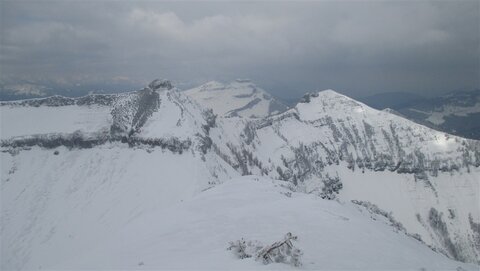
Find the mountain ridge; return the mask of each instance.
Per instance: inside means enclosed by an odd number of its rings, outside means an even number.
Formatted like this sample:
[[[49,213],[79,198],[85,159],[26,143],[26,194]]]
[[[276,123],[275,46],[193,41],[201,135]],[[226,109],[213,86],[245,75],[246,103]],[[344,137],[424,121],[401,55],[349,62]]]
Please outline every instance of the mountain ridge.
[[[221,116],[180,92],[165,81],[156,81],[141,91],[117,95],[109,105],[68,103],[54,107],[46,103],[32,106],[30,102],[0,104],[2,112],[2,166],[2,195],[11,194],[6,201],[6,213],[1,213],[7,224],[1,231],[13,234],[7,241],[9,249],[22,252],[24,256],[17,258],[7,254],[8,266],[22,266],[21,262],[32,258],[28,255],[36,252],[29,247],[41,247],[41,240],[29,233],[33,227],[40,233],[38,238],[50,235],[47,227],[37,228],[35,223],[16,231],[17,223],[7,221],[27,221],[29,204],[15,205],[19,198],[32,203],[41,198],[46,186],[36,192],[27,186],[36,180],[38,188],[44,182],[31,172],[29,164],[46,180],[52,169],[51,182],[56,183],[68,177],[68,171],[62,171],[57,154],[51,154],[52,149],[72,158],[68,168],[75,170],[72,186],[77,188],[87,180],[101,186],[94,173],[97,167],[104,181],[115,187],[128,185],[130,179],[137,175],[153,186],[159,180],[170,188],[168,180],[175,179],[174,171],[185,171],[184,165],[191,169],[178,177],[188,194],[205,190],[236,176],[253,174],[281,180],[293,190],[326,199],[336,199],[342,202],[355,202],[388,218],[392,227],[416,238],[432,248],[454,259],[467,262],[478,262],[479,248],[474,246],[480,233],[475,231],[480,215],[474,205],[479,199],[480,152],[480,142],[438,132],[387,112],[378,111],[332,90],[307,94],[300,103],[284,112],[260,118]],[[36,125],[27,126],[11,121],[22,116]],[[47,203],[55,198],[47,198],[41,212],[50,212]],[[120,167],[124,169],[114,174],[118,182],[107,174]],[[31,241],[21,243],[14,242],[21,235]],[[117,218],[124,222],[132,218],[125,214]],[[96,144],[82,144],[89,140],[101,140]],[[40,161],[44,161],[52,167],[41,168]],[[152,196],[146,189],[141,195]],[[47,218],[35,216],[39,222]],[[100,161],[92,162],[98,155]],[[146,165],[136,162],[136,157]],[[162,162],[156,166],[155,159]],[[55,222],[46,219],[47,224]]]

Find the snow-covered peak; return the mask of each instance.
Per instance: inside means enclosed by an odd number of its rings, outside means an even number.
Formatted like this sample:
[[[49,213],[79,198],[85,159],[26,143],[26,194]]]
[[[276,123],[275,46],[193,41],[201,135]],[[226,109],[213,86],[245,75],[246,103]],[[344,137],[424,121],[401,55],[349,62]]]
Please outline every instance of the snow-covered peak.
[[[344,95],[339,93],[332,89],[327,89],[323,90],[316,92],[320,95],[337,96],[341,96],[347,98],[351,99],[350,98]]]
[[[211,81],[198,87],[185,91],[186,94],[205,107],[211,108],[217,115],[231,117],[231,116],[252,117],[263,117],[278,113],[287,109],[287,106],[278,101],[265,91],[257,86],[248,79],[238,79],[230,83],[225,84],[215,81]]]
[[[310,95],[312,100],[317,100],[328,101],[334,103],[338,102],[351,104],[355,104],[359,106],[367,106],[355,100],[334,90],[330,89],[326,89],[328,90],[323,90]]]
[[[299,103],[295,107],[295,109],[303,120],[314,121],[320,119],[326,115],[337,116],[346,116],[353,113],[362,114],[366,112],[374,112],[375,110],[362,103],[330,89],[323,91],[305,94]]]
[[[172,86],[171,81],[158,79],[150,83],[148,87],[118,100],[113,106],[112,111],[113,122],[111,131],[114,136],[130,136],[134,135],[137,138],[175,138],[183,140],[189,140],[198,135],[204,134],[204,128],[208,121],[206,118],[211,117],[203,108]]]

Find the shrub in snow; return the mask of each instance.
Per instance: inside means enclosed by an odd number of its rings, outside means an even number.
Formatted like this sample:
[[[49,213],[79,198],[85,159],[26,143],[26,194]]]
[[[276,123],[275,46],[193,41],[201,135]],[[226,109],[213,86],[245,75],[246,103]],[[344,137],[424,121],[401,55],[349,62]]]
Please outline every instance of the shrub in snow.
[[[301,98],[300,103],[309,103],[311,101],[310,96],[310,95],[311,94],[307,93]]]
[[[301,98],[300,103],[310,103],[311,99],[311,97],[317,97],[320,95],[317,93],[307,93]]]
[[[68,148],[91,148],[97,145],[103,144],[109,140],[108,135],[101,132],[98,133],[86,134],[80,131],[75,131],[75,132],[68,134],[57,133],[15,137],[10,139],[0,141],[0,146],[4,148],[25,148],[34,146],[38,146],[50,149],[55,148],[60,146],[64,146]]]
[[[232,240],[229,244],[231,245],[228,247],[228,250],[231,250],[235,255],[236,256],[241,259],[249,258],[253,255],[248,254],[246,251],[247,248],[245,240],[242,238],[241,240],[233,241]]]
[[[457,246],[457,244],[453,242],[448,231],[447,224],[443,220],[443,213],[438,211],[432,207],[429,212],[428,217],[428,221],[435,234],[436,234],[439,240],[443,245],[444,251],[440,251],[456,260],[464,261],[463,257]]]
[[[204,154],[206,154],[209,149],[211,149],[213,142],[209,136],[207,135],[202,135],[199,133],[197,133],[196,136],[198,139],[199,144],[198,145],[198,149]]]
[[[274,263],[272,262],[290,264],[294,266],[301,266],[301,262],[300,259],[303,253],[302,254],[301,250],[293,246],[292,241],[297,240],[297,236],[292,235],[291,233],[287,233],[282,241],[279,241],[265,247],[257,253],[257,260],[261,260],[265,264]]]
[[[471,213],[469,213],[469,223],[473,233],[473,237],[475,241],[475,245],[480,251],[480,223],[478,223],[474,221]]]
[[[343,185],[338,176],[332,177],[331,177],[327,174],[325,178],[321,181],[323,181],[322,193],[321,191],[320,195],[323,199],[327,199],[331,200],[336,198],[336,196],[343,187]]]
[[[233,241],[229,242],[229,245],[228,250],[231,250],[234,254],[234,255],[240,259],[250,258],[254,255],[261,249],[262,249],[262,245],[257,241],[245,241],[242,237],[242,239],[235,241]]]
[[[239,240],[229,243],[228,251],[229,249],[240,259],[250,258],[254,256],[257,261],[261,261],[265,264],[276,263],[282,263],[289,264],[296,267],[301,266],[301,256],[303,255],[302,251],[293,245],[292,241],[297,240],[297,236],[292,235],[291,233],[287,233],[282,240],[266,246],[262,246],[260,242],[256,241],[245,241],[243,238]]]
[[[256,127],[251,123],[247,123],[244,128],[243,133],[240,135],[245,138],[245,143],[248,145],[250,145],[253,141],[256,135]]]
[[[407,232],[403,225],[394,218],[392,213],[391,212],[387,212],[379,208],[377,205],[367,201],[351,200],[352,203],[365,207],[370,213],[379,215],[384,217],[389,221],[391,226],[397,231],[407,233]],[[420,221],[421,218],[418,215],[416,219]]]

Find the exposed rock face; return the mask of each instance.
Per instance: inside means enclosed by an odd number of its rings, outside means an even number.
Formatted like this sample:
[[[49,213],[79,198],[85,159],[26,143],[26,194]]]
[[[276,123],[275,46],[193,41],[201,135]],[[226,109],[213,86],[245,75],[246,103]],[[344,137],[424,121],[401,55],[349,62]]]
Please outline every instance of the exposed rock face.
[[[162,89],[171,90],[173,87],[172,83],[168,80],[164,79],[156,79],[152,81],[148,86],[151,90],[156,91]]]
[[[150,84],[157,88],[153,89],[150,87],[144,89],[117,101],[112,110],[113,122],[111,128],[112,136],[131,136],[141,128],[152,114],[157,110],[160,105],[160,98],[159,93],[155,90],[161,89],[160,84],[153,84],[157,81],[155,81]]]

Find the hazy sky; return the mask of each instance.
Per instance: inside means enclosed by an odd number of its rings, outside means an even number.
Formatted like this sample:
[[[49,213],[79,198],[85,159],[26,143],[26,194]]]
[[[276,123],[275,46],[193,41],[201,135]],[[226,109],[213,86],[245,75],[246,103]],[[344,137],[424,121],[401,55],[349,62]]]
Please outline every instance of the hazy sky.
[[[281,3],[263,2],[155,2],[93,1],[31,2],[23,1],[9,2],[1,1],[1,38],[0,65],[2,82],[27,81],[42,84],[106,84],[111,83],[140,86],[157,77],[173,79],[181,89],[211,80],[229,81],[238,78],[249,78],[275,95],[282,97],[297,97],[307,91],[331,88],[355,97],[386,91],[406,91],[429,95],[452,90],[480,88],[480,1],[397,1],[285,2]]]

